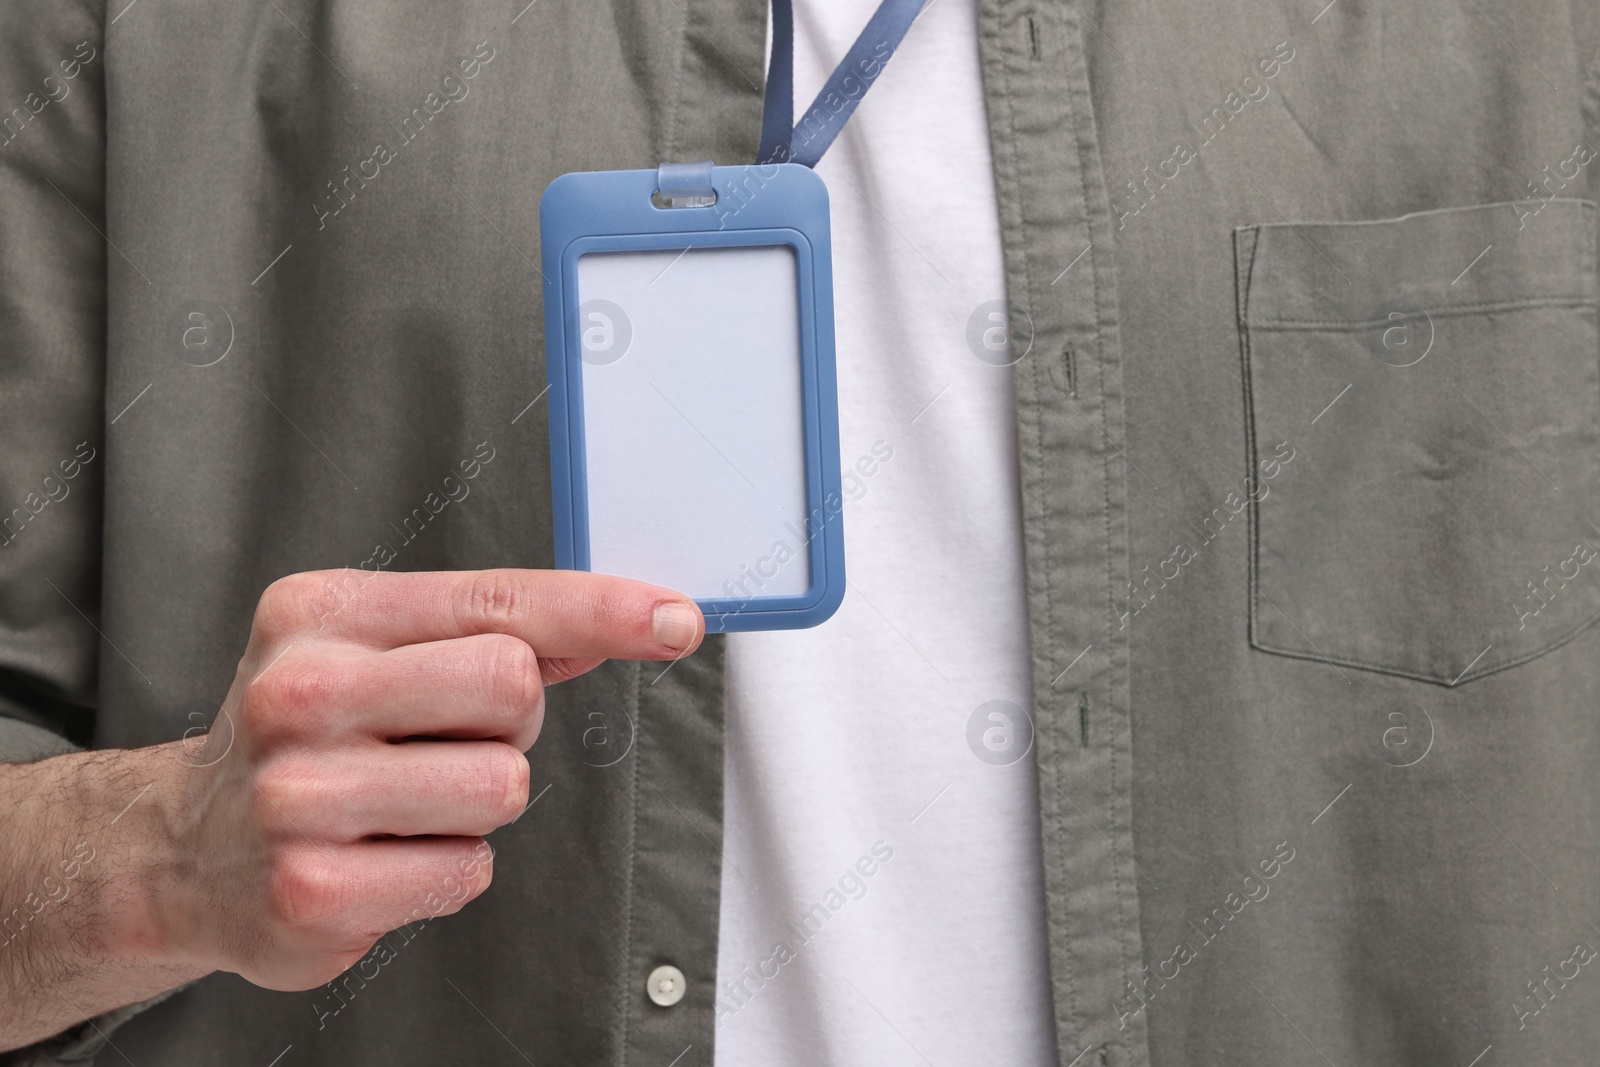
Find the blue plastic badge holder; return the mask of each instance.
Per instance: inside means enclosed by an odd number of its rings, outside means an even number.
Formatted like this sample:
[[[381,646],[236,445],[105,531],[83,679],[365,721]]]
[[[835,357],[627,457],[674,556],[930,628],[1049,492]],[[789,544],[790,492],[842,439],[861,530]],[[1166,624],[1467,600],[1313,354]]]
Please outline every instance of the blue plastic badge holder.
[[[540,210],[557,567],[626,575],[679,590],[697,600],[711,632],[803,628],[825,621],[839,606],[845,591],[828,196],[825,184],[809,167],[792,164],[722,167],[693,163],[646,170],[566,174],[546,187]]]

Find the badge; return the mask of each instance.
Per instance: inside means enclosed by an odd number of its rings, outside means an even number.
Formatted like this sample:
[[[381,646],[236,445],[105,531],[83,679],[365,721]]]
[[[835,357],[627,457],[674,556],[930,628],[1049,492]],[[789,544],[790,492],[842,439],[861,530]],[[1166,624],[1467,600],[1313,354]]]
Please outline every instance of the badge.
[[[845,589],[827,189],[811,168],[795,164],[717,167],[706,162],[644,170],[567,174],[550,183],[541,200],[541,223],[557,566],[629,576],[679,590],[698,601],[711,632],[807,627],[827,619],[839,605]]]
[[[799,123],[793,123],[793,16],[791,0],[773,0],[772,41],[757,166],[665,163],[655,170],[569,173],[547,186],[540,207],[557,567],[623,575],[677,589],[698,601],[710,632],[803,628],[831,617],[845,592],[828,193],[812,169],[849,119],[922,9],[922,0],[883,0]]]

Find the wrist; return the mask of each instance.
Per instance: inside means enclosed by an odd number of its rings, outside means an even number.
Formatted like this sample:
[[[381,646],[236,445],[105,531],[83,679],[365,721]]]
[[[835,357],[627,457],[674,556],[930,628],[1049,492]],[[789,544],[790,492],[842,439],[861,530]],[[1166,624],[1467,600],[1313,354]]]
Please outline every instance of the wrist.
[[[65,905],[77,898],[73,917],[78,948],[86,955],[111,966],[130,965],[171,969],[192,978],[206,972],[191,938],[186,937],[189,893],[178,843],[187,767],[177,743],[141,749],[86,752],[48,762],[72,761],[74,765],[52,768],[60,791],[74,798],[63,809],[65,824],[53,835],[63,855],[51,862]]]
[[[177,810],[174,787],[183,783],[182,770],[169,746],[155,749],[78,752],[28,764],[0,764],[0,913],[0,1005],[0,1050],[16,1049],[111,1009],[134,1004],[214,970],[172,934],[171,903],[185,894],[165,894],[164,873],[175,868],[171,814]]]

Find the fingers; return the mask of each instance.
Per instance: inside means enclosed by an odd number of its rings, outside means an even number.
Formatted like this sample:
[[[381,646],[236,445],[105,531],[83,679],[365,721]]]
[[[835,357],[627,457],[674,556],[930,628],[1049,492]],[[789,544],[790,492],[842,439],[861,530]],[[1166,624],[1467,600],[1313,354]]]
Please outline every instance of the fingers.
[[[196,823],[214,836],[201,851],[231,883],[205,885],[206,907],[192,909],[197,953],[271,988],[306,988],[352,965],[386,930],[460,909],[487,885],[489,866],[481,836],[519,816],[528,804],[528,766],[523,754],[540,732],[544,684],[578,675],[608,658],[672,660],[693,651],[704,637],[704,620],[694,602],[671,590],[605,574],[508,569],[474,572],[403,573],[336,571],[301,573],[277,581],[260,597],[246,654],[223,711],[239,740],[236,758],[207,765],[203,787],[221,816]]]
[[[421,737],[497,740],[524,751],[532,747],[542,723],[544,701],[540,662],[526,642],[505,634],[491,633],[404,646],[360,658],[352,664],[354,705],[339,714],[349,716],[342,726],[385,740]]]
[[[541,676],[546,684],[558,684],[584,674],[601,664],[605,660],[594,658],[552,658],[540,660]]]
[[[673,659],[693,650],[704,636],[704,620],[694,602],[673,591],[624,578],[587,572],[502,569],[458,572],[363,572],[355,579],[338,572],[311,572],[282,579],[264,592],[257,617],[258,627],[285,629],[316,627],[381,649],[487,633],[505,633],[522,639],[542,657],[583,659],[592,658]]]
[[[256,782],[258,822],[269,835],[283,841],[304,840],[350,843],[377,835],[412,836],[481,836],[513,820],[528,803],[529,764],[520,751],[500,742],[412,742],[400,744],[369,743],[324,753],[286,752],[262,767]]]
[[[293,955],[312,952],[352,956],[344,965],[354,962],[378,936],[407,924],[458,911],[486,889],[492,877],[493,852],[480,838],[442,837],[372,841],[331,849],[306,846],[284,851],[273,870],[271,889],[273,908],[286,940],[279,949]],[[304,988],[307,983],[292,981],[261,983],[283,988]]]

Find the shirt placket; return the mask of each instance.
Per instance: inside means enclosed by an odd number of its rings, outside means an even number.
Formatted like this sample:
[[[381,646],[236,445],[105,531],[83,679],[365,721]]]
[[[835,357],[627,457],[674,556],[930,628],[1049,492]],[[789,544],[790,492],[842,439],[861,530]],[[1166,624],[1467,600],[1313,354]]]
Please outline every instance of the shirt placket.
[[[1120,626],[1112,592],[1123,587],[1128,567],[1125,491],[1129,465],[1123,453],[1123,407],[1111,221],[1101,169],[1078,9],[1071,5],[985,0],[980,12],[980,39],[1001,221],[1013,346],[1026,345],[1026,354],[1014,367],[1050,965],[1059,1058],[1062,1064],[1143,1065],[1149,1062],[1139,983],[1142,979],[1137,874],[1132,861],[1128,630]]]
[[[666,1067],[673,1064],[710,1063],[714,1037],[723,827],[725,643],[712,635],[694,655],[673,663],[640,665],[628,701],[635,732],[628,788],[622,954],[616,985],[618,1024],[617,1056],[621,1067]],[[765,0],[688,0],[683,6],[675,66],[666,85],[656,148],[661,161],[713,160],[726,165],[754,159],[760,134],[766,10]]]

